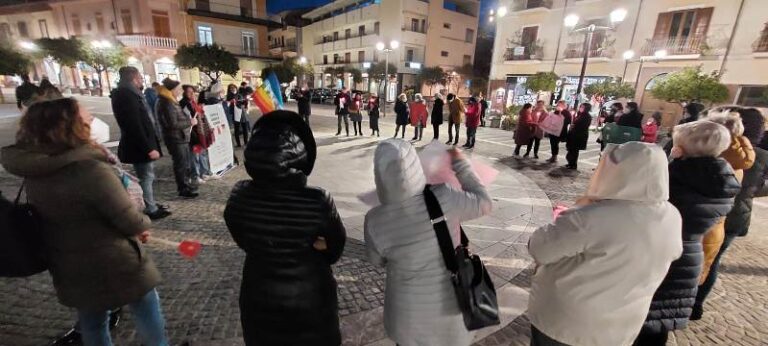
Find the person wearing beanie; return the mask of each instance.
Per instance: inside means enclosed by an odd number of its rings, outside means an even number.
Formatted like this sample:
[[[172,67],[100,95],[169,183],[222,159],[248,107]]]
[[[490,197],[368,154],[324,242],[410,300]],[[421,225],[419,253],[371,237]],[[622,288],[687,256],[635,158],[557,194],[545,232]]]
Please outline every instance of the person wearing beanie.
[[[244,166],[251,179],[239,181],[232,190],[224,212],[224,220],[236,244],[246,252],[240,295],[240,312],[245,345],[302,345],[337,346],[341,344],[336,285],[331,266],[341,257],[346,241],[346,231],[330,194],[321,188],[307,185],[307,179],[313,169],[317,154],[317,146],[311,130],[301,116],[291,111],[279,110],[264,115],[255,123],[251,138],[244,151]]]
[[[638,334],[648,312],[654,292],[664,278],[670,266],[682,253],[682,241],[680,234],[682,219],[677,209],[669,201],[669,176],[665,154],[655,145],[638,142],[631,142],[620,145],[608,145],[591,179],[585,194],[574,207],[560,214],[553,223],[538,228],[530,237],[528,249],[535,262],[536,268],[532,279],[528,313],[532,326],[532,345],[588,345],[605,346],[630,345]]]
[[[166,77],[157,89],[159,96],[156,107],[156,113],[161,126],[164,140],[173,161],[173,170],[179,196],[187,198],[193,198],[198,196],[196,185],[192,183],[190,170],[191,154],[189,145],[192,126],[197,125],[197,119],[186,116],[182,110],[178,100],[182,93],[181,83]]]

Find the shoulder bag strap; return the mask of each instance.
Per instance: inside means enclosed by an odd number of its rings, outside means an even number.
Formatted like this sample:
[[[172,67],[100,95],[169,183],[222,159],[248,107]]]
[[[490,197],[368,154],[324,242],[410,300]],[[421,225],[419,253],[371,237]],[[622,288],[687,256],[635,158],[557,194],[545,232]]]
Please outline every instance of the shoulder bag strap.
[[[24,190],[25,180],[23,180],[16,197],[14,201],[14,205],[17,206],[19,205],[20,200],[23,190]]]
[[[440,205],[435,195],[431,190],[431,185],[426,185],[423,193],[425,200],[429,216],[438,241],[444,262],[449,271],[456,274],[458,267],[455,258],[453,245],[447,223]]]

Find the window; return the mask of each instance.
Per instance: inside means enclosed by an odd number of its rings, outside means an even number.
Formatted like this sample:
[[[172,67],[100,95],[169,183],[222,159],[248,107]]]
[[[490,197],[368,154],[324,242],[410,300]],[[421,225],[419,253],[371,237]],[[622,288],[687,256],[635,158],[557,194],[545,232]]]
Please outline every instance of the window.
[[[524,50],[521,54],[523,56],[529,56],[538,53],[534,51],[534,45],[537,40],[538,30],[538,26],[529,26],[523,28],[520,43]],[[603,42],[601,41],[593,40],[593,42]],[[598,34],[597,30],[594,34]]]
[[[346,63],[350,63],[351,61],[351,54],[352,53],[348,52],[346,53],[345,54],[345,58],[344,62]]]
[[[472,64],[472,56],[470,55],[463,55],[463,65],[465,65]]]
[[[41,37],[48,38],[50,37],[49,34],[47,23],[47,21],[43,19],[42,19],[38,21]]]
[[[73,14],[71,17],[72,25],[75,35],[82,35],[82,29],[80,20],[78,16],[79,15]]]
[[[358,62],[364,62],[365,60],[365,51],[358,51]]]
[[[18,30],[20,37],[24,38],[28,38],[29,36],[28,28],[27,27],[27,23],[22,21],[19,21],[17,24]]]
[[[374,25],[374,34],[379,34],[380,24],[379,22],[375,22]]]
[[[405,61],[408,62],[412,62],[414,57],[414,50],[412,49],[407,49],[406,52],[406,57]]]
[[[240,0],[240,15],[246,17],[253,17],[253,2],[250,0]]]
[[[658,14],[656,26],[654,31],[653,44],[650,48],[650,54],[660,49],[666,49],[669,54],[689,54],[699,52],[699,48],[706,38],[707,32],[713,11],[713,7],[679,11],[662,13]]]
[[[323,55],[323,64],[328,64],[328,57],[327,55]]]
[[[351,36],[351,29],[346,29],[345,32],[345,39],[349,39]]]
[[[207,26],[198,26],[198,41],[200,44],[207,45],[213,45],[212,31],[211,27]]]
[[[9,42],[10,44],[11,36],[11,32],[10,25],[6,23],[2,23],[1,25],[0,23],[0,42],[8,44]]]
[[[338,54],[334,54],[333,56],[333,60],[334,64],[338,64],[339,62],[339,56]]]
[[[123,32],[127,34],[133,34],[133,27],[131,11],[130,9],[121,9],[121,17],[123,28]]]
[[[208,0],[196,0],[195,3],[196,9],[203,11],[210,11],[210,1]]]
[[[155,35],[161,37],[171,37],[170,24],[168,13],[167,11],[162,11],[152,10],[152,20],[154,28]]]
[[[420,31],[419,30],[419,20],[417,19],[411,19],[411,31],[416,32]]]
[[[104,24],[104,19],[101,12],[96,12],[95,15],[96,27],[99,32],[99,33],[103,33],[105,29]]]
[[[472,29],[466,29],[465,36],[465,42],[470,43],[474,42],[475,31]]]
[[[443,26],[446,29],[451,29],[451,24],[449,23],[444,23]]]
[[[739,92],[737,104],[745,106],[754,107],[764,107],[768,106],[765,96],[768,92],[768,87],[764,86],[742,86]]]
[[[426,33],[426,19],[422,19],[421,22],[421,31],[422,33]]]
[[[242,32],[242,46],[243,54],[250,56],[256,56],[255,35],[253,32]]]
[[[333,41],[337,41],[339,39],[339,35],[338,32],[334,32],[333,35]]]
[[[450,54],[446,51],[441,51],[441,57],[448,57],[449,55]]]
[[[358,35],[360,36],[364,36],[365,34],[365,27],[364,25],[360,25],[358,29]]]

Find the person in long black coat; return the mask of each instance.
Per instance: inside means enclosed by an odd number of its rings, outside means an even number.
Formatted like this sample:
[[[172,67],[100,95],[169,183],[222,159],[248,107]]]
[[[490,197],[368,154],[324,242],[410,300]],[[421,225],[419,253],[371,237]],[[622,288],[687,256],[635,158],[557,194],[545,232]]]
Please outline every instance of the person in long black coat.
[[[246,170],[252,179],[238,182],[233,189],[224,212],[225,222],[234,240],[246,253],[240,296],[241,321],[246,345],[341,345],[338,313],[336,284],[331,267],[341,256],[346,241],[346,232],[330,194],[321,188],[307,186],[307,178],[312,171],[317,153],[315,140],[309,127],[297,113],[281,110],[269,113],[258,120],[244,153]]]
[[[642,129],[643,114],[639,112],[638,108],[638,104],[634,102],[628,102],[627,105],[628,112],[620,116],[616,124],[620,126],[634,127],[635,128]]]
[[[400,94],[395,104],[394,109],[396,116],[396,130],[395,134],[393,138],[396,138],[398,134],[400,129],[402,128],[401,138],[404,138],[406,129],[406,127],[409,123],[409,117],[410,111],[407,102],[407,96],[404,94]]]
[[[664,280],[654,295],[647,318],[634,345],[642,346],[665,345],[670,331],[686,328],[692,312],[703,263],[703,253],[702,238],[711,228],[725,217],[733,206],[735,196],[741,187],[730,165],[724,159],[717,157],[730,145],[730,134],[724,126],[704,119],[675,127],[673,155],[674,160],[669,164],[670,194],[669,201],[679,210],[683,220],[682,229],[683,253],[681,257],[672,263]]]
[[[572,116],[565,101],[563,100],[559,100],[553,113],[559,115],[563,117],[563,123],[561,132],[559,135],[547,134],[548,139],[549,138],[551,150],[552,157],[546,161],[552,163],[556,162],[559,152],[560,142],[567,142],[568,129],[572,119]]]
[[[299,91],[297,99],[298,113],[305,121],[309,126],[309,118],[311,114],[311,96],[310,92],[308,88],[304,87]]]
[[[579,108],[577,114],[567,135],[566,146],[567,152],[566,157],[567,163],[566,168],[574,170],[577,169],[577,163],[580,150],[586,150],[589,134],[589,127],[592,121],[592,117],[590,113],[591,109],[591,104],[587,103],[582,103]]]
[[[439,130],[444,121],[443,114],[444,103],[442,94],[438,93],[434,95],[435,97],[434,103],[431,112],[431,123],[433,127],[433,133],[434,131],[433,139],[439,139]]]

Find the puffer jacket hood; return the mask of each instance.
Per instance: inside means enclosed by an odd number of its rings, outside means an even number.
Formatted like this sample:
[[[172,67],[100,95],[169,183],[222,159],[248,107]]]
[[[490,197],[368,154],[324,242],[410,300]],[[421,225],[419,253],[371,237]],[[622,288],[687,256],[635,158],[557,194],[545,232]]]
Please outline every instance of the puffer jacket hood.
[[[311,130],[298,114],[294,112],[280,110],[266,114],[257,121],[244,153],[246,170],[256,184],[263,183],[271,184],[306,185],[307,178],[312,172],[316,157],[316,143]]]
[[[419,158],[414,147],[409,143],[400,139],[389,139],[382,142],[377,146],[374,157],[374,170],[376,187],[379,199],[382,204],[394,203],[406,200],[416,195],[421,194],[426,183],[426,178]]]
[[[0,155],[0,162],[5,169],[10,173],[19,176],[27,178],[43,177],[51,175],[68,165],[79,161],[94,160],[107,161],[106,155],[100,150],[94,146],[86,145],[62,152],[49,149],[33,147],[24,147],[17,145],[13,145],[2,148]]]
[[[669,199],[669,174],[666,168],[667,160],[662,149],[655,145],[638,142],[629,142],[621,145],[609,145],[605,150],[603,157],[591,179],[586,196],[592,199],[626,200],[644,202],[661,202]]]

